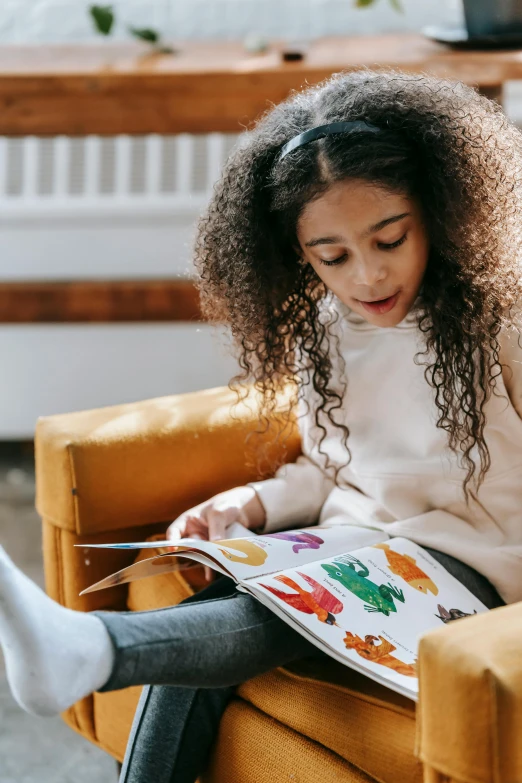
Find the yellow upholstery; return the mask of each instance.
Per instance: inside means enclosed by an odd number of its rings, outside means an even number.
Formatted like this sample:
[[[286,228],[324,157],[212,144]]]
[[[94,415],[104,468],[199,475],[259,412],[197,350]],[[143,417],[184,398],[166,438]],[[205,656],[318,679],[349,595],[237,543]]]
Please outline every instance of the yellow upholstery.
[[[217,745],[207,773],[202,778],[202,783],[221,781],[228,783],[259,783],[263,781],[297,781],[301,783],[370,783],[373,779],[321,746],[240,700],[236,700],[228,707],[221,724]]]
[[[450,634],[444,634],[444,627],[433,631],[422,640],[420,649],[422,709],[418,735],[419,754],[426,763],[457,779],[486,783],[517,783],[522,780],[522,602],[452,624]]]
[[[522,780],[522,604],[456,622],[424,636],[419,656],[421,698],[417,712],[413,703],[334,662],[303,661],[273,671],[241,685],[225,713],[212,759],[201,783],[278,783],[286,780],[304,783],[343,781],[394,783],[463,783],[514,783]],[[47,592],[62,604],[86,611],[97,608],[141,610],[175,604],[204,584],[200,567],[78,597],[81,589],[133,561],[133,551],[88,550],[72,545],[114,540],[134,540],[164,534],[167,523],[184,510],[219,491],[257,478],[244,459],[245,436],[257,423],[255,395],[231,417],[228,409],[236,396],[225,388],[39,419],[36,436],[37,507],[42,517]],[[75,705],[63,715],[68,724],[121,761],[141,688],[132,688],[112,693],[95,694]],[[296,458],[301,448],[295,425],[287,445],[289,461]]]

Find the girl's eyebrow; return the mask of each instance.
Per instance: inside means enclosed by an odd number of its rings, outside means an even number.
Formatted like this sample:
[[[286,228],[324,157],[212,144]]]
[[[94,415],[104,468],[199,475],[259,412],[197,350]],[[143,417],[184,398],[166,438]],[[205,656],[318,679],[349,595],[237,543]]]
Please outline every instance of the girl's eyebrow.
[[[371,226],[364,232],[363,236],[365,237],[380,230],[386,226],[395,222],[399,221],[405,217],[412,214],[409,212],[405,212],[403,213],[386,218]]]
[[[400,214],[388,217],[371,226],[363,233],[362,238],[366,237],[371,234],[376,232],[388,225],[399,221],[405,217],[412,214],[409,212],[405,212]],[[305,247],[314,247],[320,244],[341,244],[343,241],[343,237],[337,236],[331,236],[327,237],[320,237],[311,239],[310,241],[305,243]]]

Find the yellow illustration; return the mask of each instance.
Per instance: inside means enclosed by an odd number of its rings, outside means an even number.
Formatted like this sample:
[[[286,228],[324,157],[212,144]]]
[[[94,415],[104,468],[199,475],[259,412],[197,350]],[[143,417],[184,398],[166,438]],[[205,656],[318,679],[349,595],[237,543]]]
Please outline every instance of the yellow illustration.
[[[425,594],[429,591],[434,595],[437,595],[439,591],[433,580],[428,577],[417,565],[415,559],[408,555],[402,554],[395,551],[387,544],[383,543],[374,545],[374,548],[384,550],[390,571],[401,578],[415,589]]]
[[[344,643],[347,649],[356,651],[359,656],[365,659],[387,667],[400,674],[411,677],[417,677],[415,664],[407,664],[390,654],[397,649],[393,644],[381,636],[366,635],[364,639],[347,631],[344,639]],[[375,643],[380,640],[380,644]]]
[[[267,552],[262,548],[249,539],[226,539],[212,542],[221,545],[226,545],[227,550],[220,548],[220,552],[228,559],[234,562],[237,562],[252,566],[258,566],[263,564],[267,557]],[[229,552],[230,549],[235,550],[242,555]]]

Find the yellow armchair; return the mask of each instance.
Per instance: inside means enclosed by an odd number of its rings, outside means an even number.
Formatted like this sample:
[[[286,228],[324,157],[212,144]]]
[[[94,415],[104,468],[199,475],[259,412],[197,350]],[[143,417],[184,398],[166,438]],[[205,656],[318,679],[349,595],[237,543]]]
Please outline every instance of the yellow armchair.
[[[242,684],[225,712],[216,745],[202,783],[334,783],[379,781],[389,783],[514,783],[522,781],[522,605],[515,605],[461,621],[428,634],[421,643],[419,657],[421,697],[417,711],[413,703],[332,660],[325,663],[309,660],[280,668]],[[232,417],[229,410],[236,396],[225,387],[88,411],[40,418],[35,439],[37,494],[37,508],[43,523],[43,547],[47,592],[61,604],[84,612],[96,609],[137,610],[176,604],[200,586],[196,573],[191,581],[174,573],[81,596],[79,591],[111,572],[130,564],[136,553],[73,547],[77,544],[143,539],[164,532],[167,524],[181,512],[217,492],[258,478],[245,462],[245,437],[257,424],[258,399],[253,392]],[[72,706],[62,717],[71,727],[121,761],[141,688],[93,695]],[[301,451],[295,420],[286,458],[292,462]],[[289,402],[281,397],[281,408]]]

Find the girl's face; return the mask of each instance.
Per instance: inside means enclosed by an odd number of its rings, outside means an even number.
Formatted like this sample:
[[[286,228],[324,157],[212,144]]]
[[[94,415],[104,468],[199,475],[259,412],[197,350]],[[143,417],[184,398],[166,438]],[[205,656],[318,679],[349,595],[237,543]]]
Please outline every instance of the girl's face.
[[[352,179],[336,183],[318,198],[305,206],[297,225],[297,236],[303,261],[309,262],[327,287],[346,305],[370,323],[382,327],[395,327],[408,313],[418,294],[426,267],[429,253],[428,240],[419,206],[408,197],[361,180]]]

